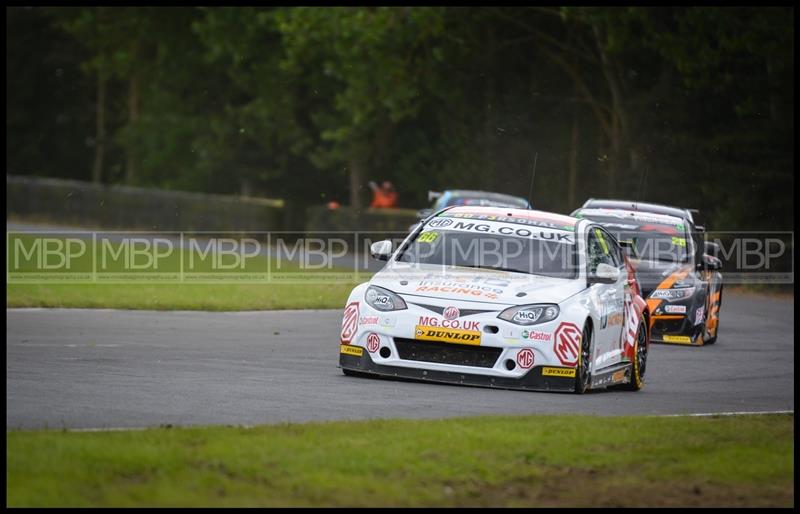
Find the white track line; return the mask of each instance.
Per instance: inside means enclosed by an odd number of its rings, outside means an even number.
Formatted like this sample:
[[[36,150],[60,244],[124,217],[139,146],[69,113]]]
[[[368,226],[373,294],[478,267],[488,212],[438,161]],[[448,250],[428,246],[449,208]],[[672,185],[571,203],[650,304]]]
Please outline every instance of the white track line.
[[[652,417],[702,417],[725,416],[750,415],[763,415],[786,414],[794,414],[794,410],[778,410],[776,411],[741,411],[710,413],[694,413],[678,414],[656,415],[652,415]]]

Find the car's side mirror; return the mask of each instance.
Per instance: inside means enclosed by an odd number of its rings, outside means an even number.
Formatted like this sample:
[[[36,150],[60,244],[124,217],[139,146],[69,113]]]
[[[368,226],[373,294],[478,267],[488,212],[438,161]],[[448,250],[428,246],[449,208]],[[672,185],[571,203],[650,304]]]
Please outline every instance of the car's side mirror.
[[[721,260],[711,255],[705,254],[701,257],[701,261],[697,265],[697,270],[704,270],[717,271],[722,269],[722,264]]]
[[[426,208],[427,209],[420,209],[417,213],[417,217],[421,219],[422,219],[426,218],[432,214],[433,210],[434,209],[430,209]]]
[[[598,283],[605,284],[611,284],[615,283],[619,280],[620,274],[619,270],[613,266],[605,263],[599,263],[595,272],[596,273],[590,275],[588,280],[590,284]]]
[[[710,256],[717,257],[719,250],[719,244],[707,241],[704,244],[704,253]]]
[[[636,250],[635,239],[630,239],[628,240],[619,240],[618,242],[621,248],[631,257],[638,258],[638,254]]]
[[[392,243],[389,239],[375,242],[370,245],[370,253],[371,257],[377,260],[388,261],[392,253]]]

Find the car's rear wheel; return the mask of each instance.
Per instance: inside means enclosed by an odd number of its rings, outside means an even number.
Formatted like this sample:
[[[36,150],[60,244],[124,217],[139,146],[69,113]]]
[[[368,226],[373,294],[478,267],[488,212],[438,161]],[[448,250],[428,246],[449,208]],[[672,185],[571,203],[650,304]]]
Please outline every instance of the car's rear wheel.
[[[620,388],[625,390],[636,391],[640,390],[644,385],[644,375],[646,370],[647,354],[648,349],[646,328],[644,323],[640,322],[637,330],[634,349],[634,357],[631,372],[631,379],[630,383],[621,385]]]
[[[591,361],[592,330],[588,320],[584,325],[581,338],[581,345],[576,372],[575,385],[575,394],[581,394],[585,393],[589,386],[590,380],[589,365]]]

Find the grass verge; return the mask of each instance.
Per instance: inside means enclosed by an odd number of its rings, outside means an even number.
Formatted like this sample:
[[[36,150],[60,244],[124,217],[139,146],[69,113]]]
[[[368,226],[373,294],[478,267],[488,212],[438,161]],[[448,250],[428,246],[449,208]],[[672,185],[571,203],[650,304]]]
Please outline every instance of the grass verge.
[[[143,309],[148,310],[198,310],[221,311],[343,308],[355,283],[315,284],[306,284],[127,284],[7,284],[7,307],[88,308]]]
[[[137,246],[115,240],[94,243],[82,233],[70,238],[59,234],[41,235],[15,233],[8,236],[7,260],[8,266],[7,307],[114,308],[127,309],[182,310],[263,310],[343,308],[350,291],[358,283],[368,280],[371,273],[342,269],[302,269],[296,262],[266,257],[262,254],[247,256],[235,253],[214,253],[215,248],[202,239],[195,247],[179,246],[173,239],[172,246],[156,248],[140,241]]]
[[[231,427],[162,428],[139,431],[99,432],[7,431],[7,506],[788,506],[794,506],[793,414],[705,418],[557,416],[483,417],[440,420],[388,420],[275,425],[251,428]]]

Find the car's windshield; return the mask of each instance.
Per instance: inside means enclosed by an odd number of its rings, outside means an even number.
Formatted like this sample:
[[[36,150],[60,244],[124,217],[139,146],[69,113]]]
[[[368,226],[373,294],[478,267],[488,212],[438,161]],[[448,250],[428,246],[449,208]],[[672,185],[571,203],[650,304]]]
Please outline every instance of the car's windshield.
[[[513,227],[506,224],[492,222],[472,223],[457,222],[447,228],[438,228],[425,227],[402,251],[396,259],[401,262],[491,269],[571,279],[576,277],[574,233],[562,231],[548,230],[531,227]]]
[[[689,258],[689,253],[691,242],[688,237],[685,223],[679,220],[671,224],[644,216],[638,219],[597,216],[584,216],[600,224],[615,236],[618,241],[633,241],[637,258],[650,261],[687,262]]]

